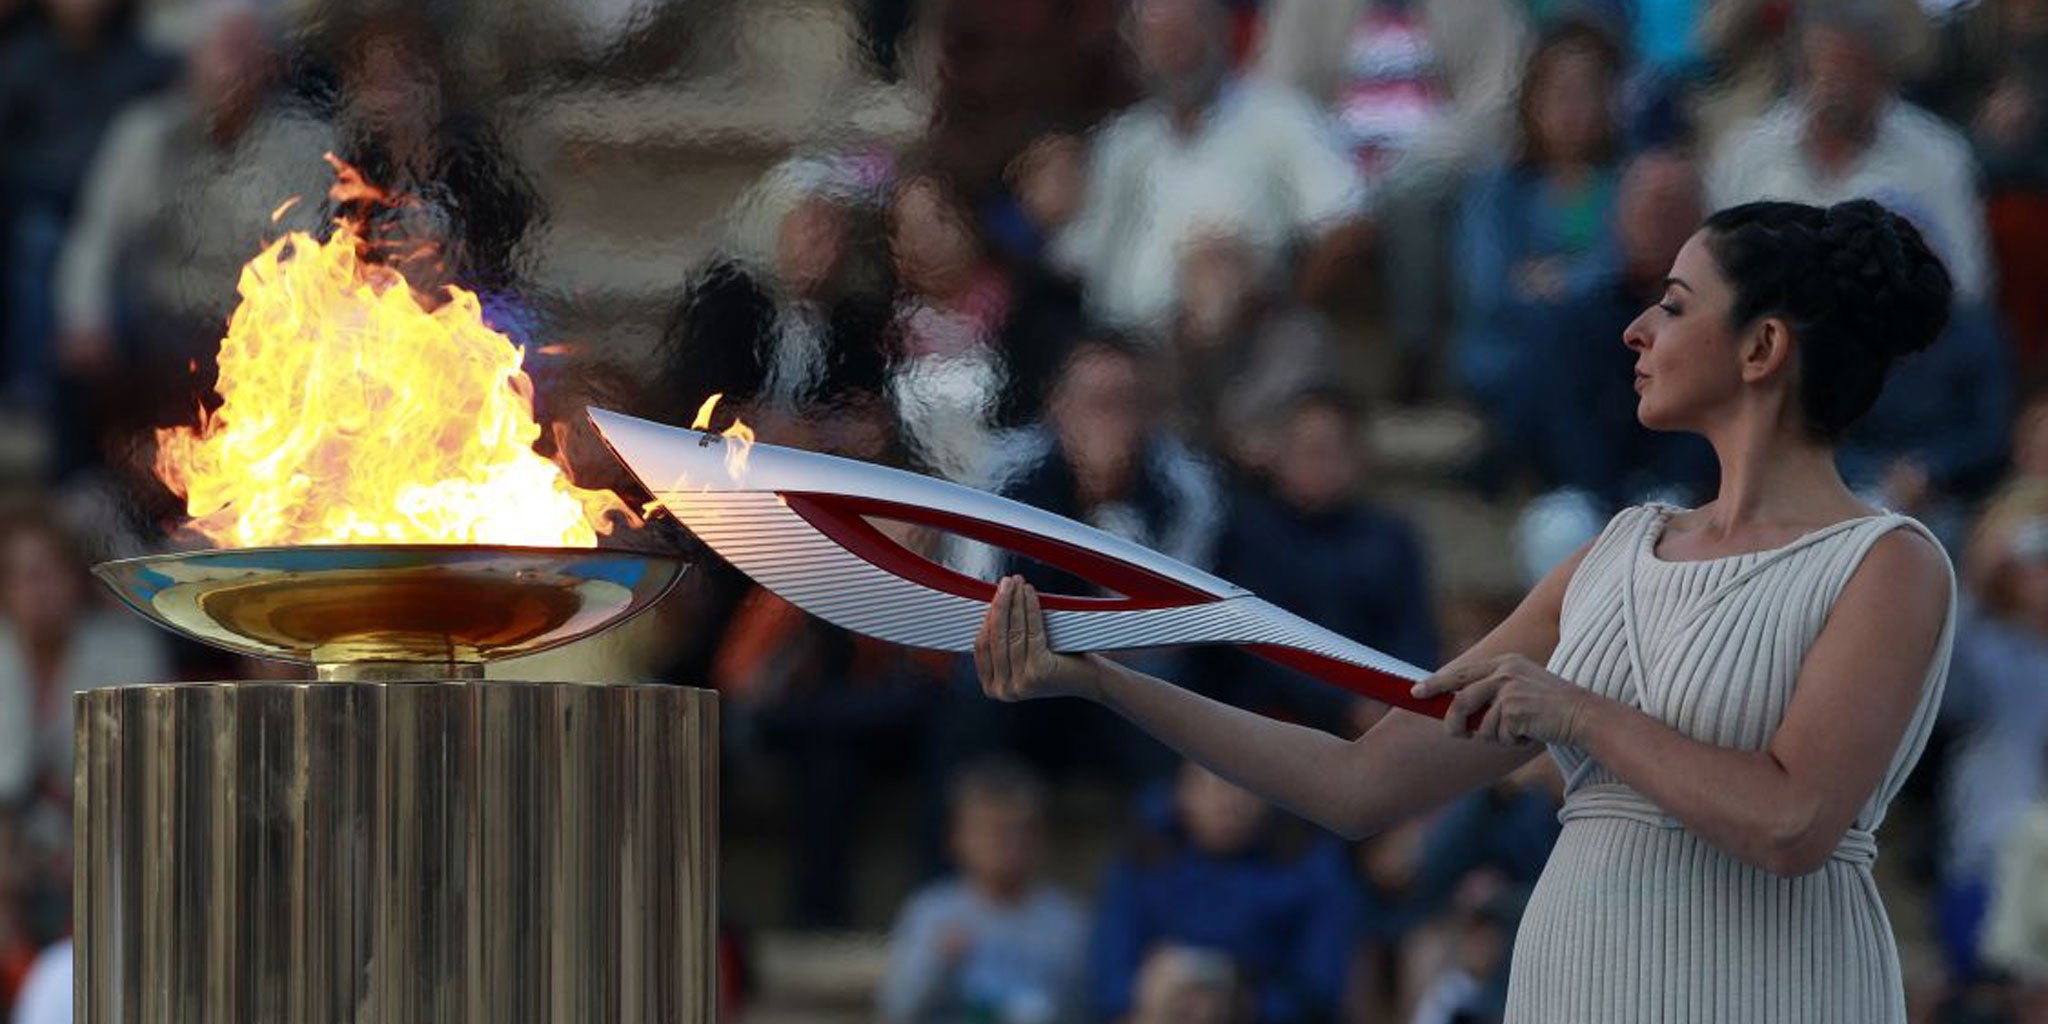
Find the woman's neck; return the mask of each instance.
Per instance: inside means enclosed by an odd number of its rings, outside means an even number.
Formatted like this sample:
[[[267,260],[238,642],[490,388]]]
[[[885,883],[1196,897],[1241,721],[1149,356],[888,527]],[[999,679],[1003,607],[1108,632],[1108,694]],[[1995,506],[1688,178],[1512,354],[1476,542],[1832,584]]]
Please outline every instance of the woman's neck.
[[[1808,438],[1803,429],[1784,423],[1739,422],[1707,435],[1718,456],[1721,481],[1705,525],[1716,535],[1736,534],[1755,524],[1794,523],[1839,519],[1863,509],[1861,503],[1842,480],[1836,467],[1833,446]]]

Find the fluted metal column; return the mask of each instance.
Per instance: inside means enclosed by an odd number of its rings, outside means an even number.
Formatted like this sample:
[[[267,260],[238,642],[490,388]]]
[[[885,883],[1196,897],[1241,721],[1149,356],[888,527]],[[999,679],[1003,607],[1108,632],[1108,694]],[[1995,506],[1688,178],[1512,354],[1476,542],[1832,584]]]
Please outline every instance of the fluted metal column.
[[[483,1024],[712,1021],[715,1017],[716,699],[709,691],[672,687],[459,680],[428,682],[205,683],[94,690],[78,696],[76,803],[77,1019],[84,1023]]]

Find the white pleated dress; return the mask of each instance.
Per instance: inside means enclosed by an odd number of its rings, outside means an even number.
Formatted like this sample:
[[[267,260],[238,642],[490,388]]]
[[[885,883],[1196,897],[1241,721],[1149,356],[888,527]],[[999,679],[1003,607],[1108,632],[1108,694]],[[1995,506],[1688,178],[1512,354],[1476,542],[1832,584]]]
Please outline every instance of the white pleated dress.
[[[1552,747],[1566,780],[1562,833],[1530,899],[1514,948],[1507,1019],[1515,1024],[1666,1022],[1904,1024],[1905,1012],[1897,952],[1873,876],[1874,832],[1926,743],[1947,673],[1954,626],[1953,581],[1950,608],[1913,717],[1880,785],[1826,865],[1805,877],[1781,878],[1741,862],[1698,838],[1579,749]],[[1721,747],[1754,750],[1766,747],[1784,715],[1802,662],[1839,594],[1874,542],[1894,528],[1928,532],[1910,517],[1887,514],[1842,522],[1775,549],[1704,561],[1670,562],[1655,557],[1654,546],[1674,508],[1651,504],[1623,511],[1607,526],[1578,568],[1563,602],[1559,643],[1548,668],[1570,681],[1640,709],[1689,736]]]

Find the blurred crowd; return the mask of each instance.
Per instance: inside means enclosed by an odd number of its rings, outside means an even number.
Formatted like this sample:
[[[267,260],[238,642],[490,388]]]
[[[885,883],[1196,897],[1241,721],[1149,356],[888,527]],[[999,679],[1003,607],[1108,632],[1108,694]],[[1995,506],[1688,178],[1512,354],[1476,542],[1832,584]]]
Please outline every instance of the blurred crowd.
[[[83,686],[270,672],[175,643],[95,597],[89,561],[159,545],[180,507],[148,474],[149,427],[185,422],[210,398],[212,358],[242,265],[265,236],[327,222],[328,151],[417,204],[359,210],[376,238],[431,241],[376,249],[426,294],[453,282],[478,292],[489,321],[528,350],[551,443],[573,455],[576,411],[591,400],[676,422],[711,392],[767,439],[941,475],[1076,518],[1215,572],[1309,619],[1427,668],[1474,642],[1514,605],[1513,589],[1451,590],[1432,567],[1456,537],[1421,529],[1378,485],[1380,423],[1443,408],[1473,416],[1481,442],[1436,470],[1430,485],[1509,514],[1515,579],[1532,582],[1630,503],[1711,498],[1716,466],[1699,439],[1651,434],[1637,424],[1622,328],[1660,293],[1671,260],[1708,210],[1768,196],[1823,204],[1868,195],[1910,217],[1952,270],[1958,301],[1945,336],[1899,371],[1841,451],[1842,472],[1872,502],[1922,517],[1949,545],[1963,584],[1956,662],[1940,730],[1885,839],[1894,914],[1922,929],[1938,963],[1910,973],[1915,1019],[1948,1023],[2048,1019],[2048,391],[2048,0],[852,0],[873,78],[915,93],[929,117],[914,138],[837,136],[772,158],[675,293],[654,351],[551,359],[548,304],[534,297],[518,254],[549,214],[484,90],[472,89],[436,5],[397,5],[308,27],[262,5],[204,2],[153,34],[128,0],[0,0],[0,439],[36,453],[0,524],[0,995],[29,1022],[67,960],[70,694]],[[1188,763],[1094,705],[989,703],[962,661],[885,646],[823,625],[706,559],[670,614],[662,677],[720,690],[728,775],[774,777],[788,869],[779,918],[734,922],[727,1005],[744,1005],[746,930],[882,927],[855,912],[872,809],[894,796],[915,806],[914,890],[895,919],[873,1013],[885,1022],[1471,1022],[1498,1019],[1520,904],[1556,837],[1560,780],[1547,761],[1392,833],[1347,845]],[[1387,710],[1234,650],[1132,654],[1132,663],[1228,702],[1353,736]],[[904,546],[984,578],[1017,571],[1052,593],[1092,593],[1093,584],[996,548],[884,522]],[[1070,890],[1048,868],[1075,792],[1109,794],[1115,851]]]

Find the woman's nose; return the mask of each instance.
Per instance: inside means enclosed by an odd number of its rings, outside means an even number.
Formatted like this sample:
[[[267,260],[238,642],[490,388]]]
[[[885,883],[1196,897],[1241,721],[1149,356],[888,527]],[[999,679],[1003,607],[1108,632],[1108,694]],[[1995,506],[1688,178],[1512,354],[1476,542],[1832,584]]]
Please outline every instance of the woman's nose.
[[[1647,315],[1647,311],[1631,322],[1622,334],[1622,340],[1625,346],[1633,351],[1640,352],[1646,350],[1650,344],[1650,340],[1645,322]]]

